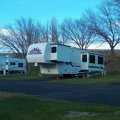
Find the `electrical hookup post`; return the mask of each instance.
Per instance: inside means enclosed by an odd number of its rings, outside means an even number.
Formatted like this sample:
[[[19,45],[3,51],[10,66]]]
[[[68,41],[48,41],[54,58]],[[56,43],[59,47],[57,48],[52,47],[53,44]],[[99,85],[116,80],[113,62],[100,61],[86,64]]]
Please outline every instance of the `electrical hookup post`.
[[[3,75],[7,75],[6,74],[8,70],[8,60],[5,60],[5,65],[3,71]]]
[[[41,66],[39,64],[39,77],[42,77],[41,70]]]
[[[106,76],[106,68],[104,68],[102,72],[102,76]]]

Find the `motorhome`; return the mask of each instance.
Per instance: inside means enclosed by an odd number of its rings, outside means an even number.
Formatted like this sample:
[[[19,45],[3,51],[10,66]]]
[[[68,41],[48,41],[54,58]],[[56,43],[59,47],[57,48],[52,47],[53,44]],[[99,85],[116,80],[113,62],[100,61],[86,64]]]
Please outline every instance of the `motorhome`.
[[[1,54],[0,59],[0,73],[4,74],[9,73],[25,73],[26,71],[26,61],[27,60],[23,59],[14,58],[10,56],[2,56]]]
[[[35,44],[31,44],[28,49],[27,55],[27,59],[28,63],[35,63],[35,65],[39,65],[40,66],[40,70],[41,74],[48,74],[65,75],[63,76],[69,75],[73,76],[75,75],[82,76],[80,75],[85,75],[86,76],[100,73],[100,74],[104,72],[104,57],[96,53],[91,52],[86,50],[81,50],[81,49],[68,46],[59,44],[49,43],[39,43]]]

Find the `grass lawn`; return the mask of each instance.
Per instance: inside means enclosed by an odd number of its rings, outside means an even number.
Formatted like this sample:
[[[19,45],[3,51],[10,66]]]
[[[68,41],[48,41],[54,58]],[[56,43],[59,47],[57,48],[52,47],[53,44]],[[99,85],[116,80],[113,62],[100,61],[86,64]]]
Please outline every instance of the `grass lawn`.
[[[97,76],[86,78],[76,78],[78,77],[72,78],[61,78],[57,79],[57,77],[53,75],[44,75],[40,77],[38,74],[39,73],[32,73],[28,74],[15,74],[1,75],[0,77],[1,81],[2,79],[5,80],[49,80],[51,82],[61,83],[70,84],[111,84],[120,83],[120,74],[115,74],[117,73],[111,74],[106,74],[108,75],[101,77],[103,76]]]
[[[13,74],[1,75],[0,78],[2,80],[45,80],[56,79],[54,76],[50,75],[43,76],[39,76],[39,74],[33,74],[29,73],[31,74]]]
[[[2,80],[29,80],[34,79],[32,80],[36,79],[38,79],[41,78],[37,75],[32,74],[34,75],[31,74],[8,74],[6,75],[1,75],[0,78]]]
[[[0,75],[0,80],[45,80],[49,81],[47,80],[52,81],[57,79],[58,78],[54,75],[42,75],[42,76],[38,74],[40,73],[34,73],[36,74],[30,73],[28,74],[12,74]]]
[[[35,97],[16,94],[4,93],[0,93],[0,120],[119,120],[120,118],[120,107],[109,106],[93,104],[84,104],[72,102],[63,101],[47,100]]]
[[[79,78],[75,77],[75,78],[62,79],[58,80],[54,80],[54,82],[60,83],[71,84],[113,84],[120,83],[120,74],[114,74],[116,73],[112,74],[109,74],[105,76],[101,77],[103,76],[97,76],[86,78]]]

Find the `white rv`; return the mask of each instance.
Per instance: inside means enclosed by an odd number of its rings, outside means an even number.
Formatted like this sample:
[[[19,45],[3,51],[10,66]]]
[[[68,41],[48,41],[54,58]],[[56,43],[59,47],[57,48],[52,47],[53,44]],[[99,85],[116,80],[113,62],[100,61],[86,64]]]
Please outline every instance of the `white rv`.
[[[90,53],[92,52],[82,50],[78,48],[72,48],[72,47],[59,44],[47,43],[36,43],[38,44],[33,44],[29,46],[27,54],[27,59],[29,63],[33,63],[41,65],[40,66],[41,75],[42,74],[48,74],[65,75],[88,75],[92,74],[101,73],[104,71],[104,60],[103,56],[99,55],[95,53]]]
[[[2,73],[6,74],[4,73],[19,73],[17,72],[21,73],[25,73],[26,71],[26,60],[25,59],[21,59],[15,58],[8,56],[0,56],[0,73],[4,74]]]

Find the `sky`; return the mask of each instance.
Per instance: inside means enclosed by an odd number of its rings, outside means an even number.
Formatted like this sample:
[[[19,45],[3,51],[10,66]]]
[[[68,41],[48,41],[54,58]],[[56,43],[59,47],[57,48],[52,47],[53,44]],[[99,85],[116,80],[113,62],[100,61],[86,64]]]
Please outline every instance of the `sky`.
[[[30,17],[39,22],[43,23],[43,24],[47,22],[48,21],[50,21],[52,17],[54,17],[60,22],[66,18],[80,18],[82,14],[85,10],[89,8],[93,9],[97,8],[95,7],[100,4],[102,0],[0,0],[0,27],[3,27],[5,24],[14,23],[15,19],[17,19],[21,17],[26,17],[24,18]]]
[[[51,20],[53,18],[51,17],[55,17],[57,19],[58,23],[61,23],[64,19],[69,18],[75,19],[81,17],[83,13],[84,12],[88,9],[91,9],[96,10],[97,6],[104,0],[0,0],[0,29],[4,30],[4,25],[9,24],[14,24],[15,20],[20,18],[23,17],[27,18],[30,17],[37,22],[37,21],[44,24]],[[106,44],[99,47],[98,45],[93,45],[92,44],[91,49],[98,49],[103,48],[109,49],[109,45],[108,47]],[[118,50],[120,47],[119,45]]]

